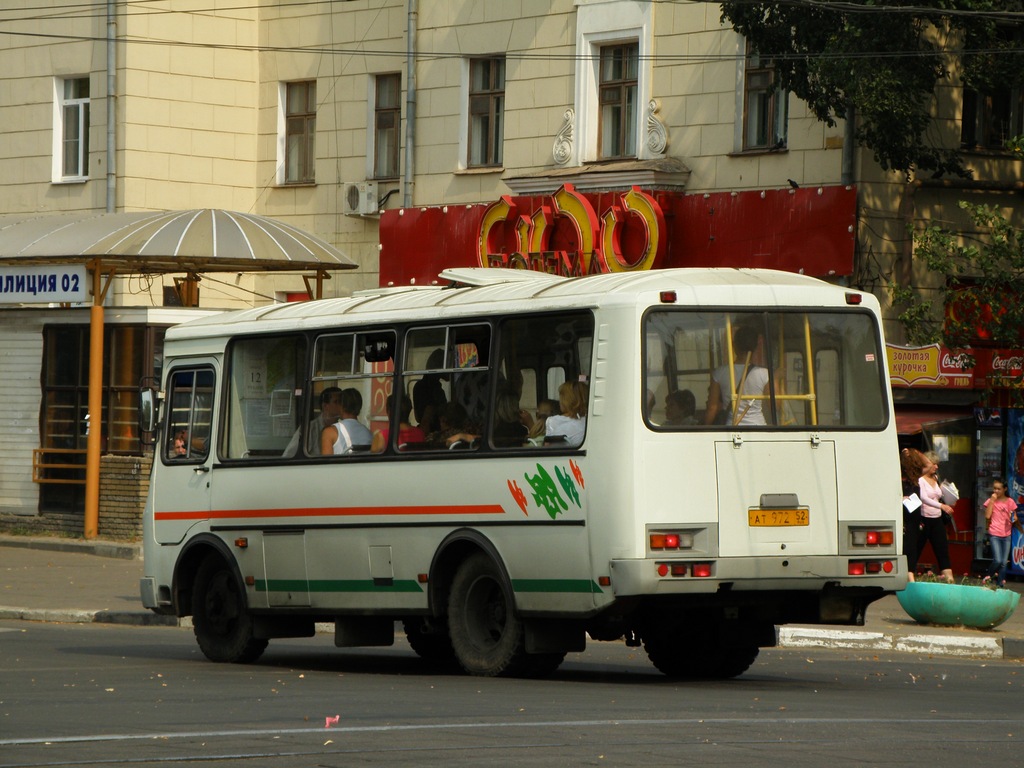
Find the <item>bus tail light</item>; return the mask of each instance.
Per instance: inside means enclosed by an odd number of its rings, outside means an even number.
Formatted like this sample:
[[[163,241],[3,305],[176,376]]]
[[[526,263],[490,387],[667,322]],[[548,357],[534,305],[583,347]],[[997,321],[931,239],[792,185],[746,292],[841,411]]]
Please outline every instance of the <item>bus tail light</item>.
[[[660,577],[685,577],[688,575],[697,578],[708,578],[713,576],[713,564],[709,562],[698,563],[678,562],[661,562],[656,564],[656,571]]]
[[[894,568],[894,563],[890,560],[850,560],[848,563],[848,575],[852,576],[875,575],[882,573],[888,574],[893,572]]]
[[[692,532],[681,532],[663,532],[651,533],[649,536],[649,545],[651,550],[689,550],[694,548],[694,536]]]
[[[856,547],[892,546],[894,542],[894,534],[892,529],[887,529],[879,528],[875,529],[861,528],[851,528],[850,533],[852,545]]]

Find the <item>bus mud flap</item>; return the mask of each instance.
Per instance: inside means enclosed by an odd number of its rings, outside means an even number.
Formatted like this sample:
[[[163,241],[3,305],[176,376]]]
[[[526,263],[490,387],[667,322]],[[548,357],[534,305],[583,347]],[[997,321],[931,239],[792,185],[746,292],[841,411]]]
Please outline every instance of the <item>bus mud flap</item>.
[[[572,652],[581,652],[585,650],[586,642],[586,635],[581,625],[577,622],[539,619],[539,620],[524,620],[525,640],[525,651],[529,654],[538,654]]]

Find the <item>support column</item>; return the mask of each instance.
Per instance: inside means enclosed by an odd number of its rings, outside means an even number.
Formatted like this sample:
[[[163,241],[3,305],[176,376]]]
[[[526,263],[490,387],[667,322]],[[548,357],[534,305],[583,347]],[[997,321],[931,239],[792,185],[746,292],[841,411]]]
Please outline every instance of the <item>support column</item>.
[[[85,510],[83,534],[86,539],[95,538],[98,534],[100,462],[101,455],[103,424],[102,401],[104,337],[104,313],[103,304],[105,296],[113,277],[113,270],[105,276],[101,261],[97,259],[88,265],[93,272],[93,304],[90,310],[90,330],[88,398],[89,426],[87,439],[85,501]]]
[[[102,415],[103,340],[104,334],[104,310],[102,304],[94,303],[90,311],[90,341],[88,399],[89,424],[87,440],[85,500],[84,537],[89,540],[98,536],[100,459],[103,422]],[[101,276],[97,275],[95,279],[98,283]]]

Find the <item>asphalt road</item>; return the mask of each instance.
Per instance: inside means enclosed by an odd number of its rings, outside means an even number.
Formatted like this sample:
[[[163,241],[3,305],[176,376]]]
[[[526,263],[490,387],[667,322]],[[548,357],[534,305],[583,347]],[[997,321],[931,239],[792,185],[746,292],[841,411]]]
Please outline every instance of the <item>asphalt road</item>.
[[[923,764],[931,768],[1016,764],[1024,731],[1024,665],[1020,661],[932,658],[922,654],[881,654],[821,649],[764,651],[749,672],[734,681],[677,683],[660,676],[641,651],[620,644],[593,643],[585,654],[571,656],[553,677],[543,680],[481,679],[427,670],[403,642],[389,649],[338,650],[329,635],[301,641],[274,641],[257,665],[215,665],[202,658],[188,630],[176,628],[0,621],[0,767],[74,765],[291,766],[431,765],[462,766],[644,765],[811,766]]]

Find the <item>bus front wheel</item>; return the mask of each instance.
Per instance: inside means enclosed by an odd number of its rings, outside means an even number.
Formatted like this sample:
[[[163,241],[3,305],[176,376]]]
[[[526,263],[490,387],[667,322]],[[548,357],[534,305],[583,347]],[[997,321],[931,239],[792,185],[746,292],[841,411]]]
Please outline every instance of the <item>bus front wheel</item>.
[[[448,607],[449,632],[455,656],[465,671],[473,675],[492,676],[514,673],[516,664],[525,655],[523,624],[515,614],[512,599],[505,586],[498,568],[491,559],[481,552],[470,557],[459,567],[452,582]]]
[[[246,608],[244,596],[230,567],[220,558],[212,556],[204,560],[197,573],[193,589],[193,599],[192,604],[194,633],[200,648],[207,658],[216,662],[249,663],[259,658],[269,643],[266,639],[258,639],[253,636],[253,620]]]

